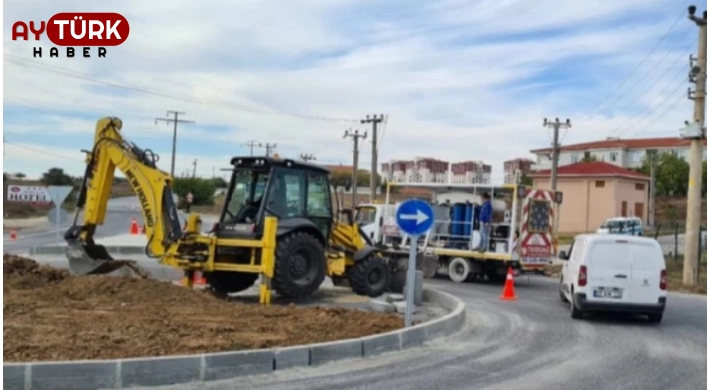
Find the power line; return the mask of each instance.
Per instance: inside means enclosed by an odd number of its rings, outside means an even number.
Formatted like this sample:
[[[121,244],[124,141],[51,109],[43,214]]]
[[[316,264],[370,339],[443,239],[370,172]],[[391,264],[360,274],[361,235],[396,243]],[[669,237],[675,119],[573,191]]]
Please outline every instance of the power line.
[[[686,53],[682,53],[671,66],[668,67],[653,83],[649,84],[648,88],[643,92],[639,96],[636,100],[631,101],[625,106],[618,111],[623,111],[630,107],[634,104],[639,101],[649,93],[653,88],[655,86],[664,79],[665,76],[680,62],[686,57]],[[637,117],[635,116],[626,121],[610,132],[610,134],[618,132],[622,128],[630,121]],[[677,73],[676,76],[671,78],[666,86],[670,85],[674,79],[677,79]],[[688,51],[694,45],[696,45],[696,42],[694,42],[688,47]],[[680,69],[682,73],[688,72],[684,69]]]
[[[644,117],[635,124],[627,129],[627,132],[630,131],[646,121],[650,117],[659,109],[664,106],[665,102],[678,92],[685,83],[686,82],[681,82],[671,94],[667,95],[665,99],[660,103],[652,110],[647,113]],[[656,120],[662,118],[666,114],[673,108],[679,104],[686,96],[681,95],[677,101],[672,105],[667,108],[661,115],[654,118]],[[629,135],[629,137],[637,134],[642,131],[637,129],[637,131]],[[640,128],[643,129],[643,127]]]
[[[647,54],[626,77],[603,99],[593,108],[580,116],[580,120],[584,120],[590,117],[590,115],[602,106],[607,100],[613,96],[615,92],[629,80],[630,80],[636,71],[640,69],[642,65],[646,62],[661,44],[669,35],[676,25],[686,16],[685,12],[682,12],[675,21],[669,28],[664,35],[660,38],[656,44]]]
[[[30,66],[46,72],[53,73],[82,80],[141,93],[204,105],[228,108],[258,114],[296,117],[301,119],[322,121],[339,122],[358,122],[357,119],[338,117],[330,117],[262,110],[227,102],[210,101],[206,101],[185,96],[114,82],[102,80],[86,74],[59,67],[51,66],[44,64],[39,64],[21,57],[6,53],[9,62],[17,65]]]

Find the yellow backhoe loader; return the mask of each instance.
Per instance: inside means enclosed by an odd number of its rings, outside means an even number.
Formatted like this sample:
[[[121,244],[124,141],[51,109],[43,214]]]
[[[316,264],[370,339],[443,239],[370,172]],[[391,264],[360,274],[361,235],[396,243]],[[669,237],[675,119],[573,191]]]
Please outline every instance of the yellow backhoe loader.
[[[104,247],[95,243],[93,238],[97,225],[103,225],[116,168],[124,174],[136,194],[141,206],[147,240],[146,254],[165,265],[185,270],[185,281],[189,284],[195,271],[201,271],[212,289],[221,294],[240,292],[252,286],[261,274],[261,303],[269,303],[271,288],[281,296],[297,298],[306,296],[316,291],[327,275],[337,283],[347,280],[354,292],[360,295],[377,296],[389,289],[391,268],[384,254],[367,242],[349,210],[333,213],[334,194],[329,171],[319,166],[287,159],[259,157],[235,157],[231,160],[232,175],[219,221],[210,232],[203,234],[199,215],[193,213],[187,216],[184,229],[180,222],[172,191],[173,177],[156,167],[158,157],[149,150],[143,150],[122,136],[122,121],[114,116],[98,120],[92,150],[87,152],[87,164],[77,203],[73,224],[63,235],[68,244],[67,255],[71,271],[78,274],[100,274],[115,270],[115,262]],[[83,210],[83,223],[78,223]]]

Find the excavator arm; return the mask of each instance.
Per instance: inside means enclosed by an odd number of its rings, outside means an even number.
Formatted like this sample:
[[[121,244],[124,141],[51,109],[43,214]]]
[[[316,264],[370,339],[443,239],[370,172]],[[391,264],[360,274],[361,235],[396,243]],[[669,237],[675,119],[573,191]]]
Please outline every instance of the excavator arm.
[[[140,202],[148,244],[145,253],[150,257],[163,257],[170,249],[183,236],[172,192],[172,177],[156,167],[157,156],[149,150],[143,150],[121,136],[122,120],[112,117],[104,117],[97,122],[92,151],[87,151],[87,165],[79,193],[73,223],[63,236],[68,244],[67,253],[70,269],[76,274],[97,274],[111,272],[113,268],[112,259],[105,247],[94,242],[94,236],[97,226],[104,223],[115,174],[117,168],[124,174]]]

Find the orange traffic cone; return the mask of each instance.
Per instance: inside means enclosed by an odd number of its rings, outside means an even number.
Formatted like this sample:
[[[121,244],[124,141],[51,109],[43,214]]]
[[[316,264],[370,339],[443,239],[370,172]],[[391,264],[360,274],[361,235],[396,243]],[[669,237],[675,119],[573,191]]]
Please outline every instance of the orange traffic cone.
[[[11,240],[15,240],[17,239],[17,235],[15,230],[11,230],[10,234],[10,238]]]
[[[197,270],[194,274],[193,281],[193,285],[196,286],[203,286],[207,284],[206,280],[203,275],[202,272],[198,271]]]
[[[130,230],[130,234],[135,235],[139,234],[139,229],[136,218],[132,218],[132,220]]]
[[[501,300],[514,300],[518,298],[515,294],[514,288],[513,271],[511,267],[509,267],[503,291],[503,293],[500,297]]]

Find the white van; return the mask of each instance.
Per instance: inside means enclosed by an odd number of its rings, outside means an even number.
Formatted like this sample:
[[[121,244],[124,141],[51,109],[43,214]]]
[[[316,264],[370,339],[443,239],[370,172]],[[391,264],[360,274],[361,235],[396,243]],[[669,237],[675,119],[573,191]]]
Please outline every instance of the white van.
[[[651,238],[612,234],[583,234],[575,237],[568,254],[561,250],[558,257],[564,261],[559,290],[561,300],[569,304],[572,318],[581,318],[585,312],[604,311],[631,312],[648,315],[649,320],[657,323],[661,321],[666,304],[666,271],[664,255],[661,247],[657,241]]]

